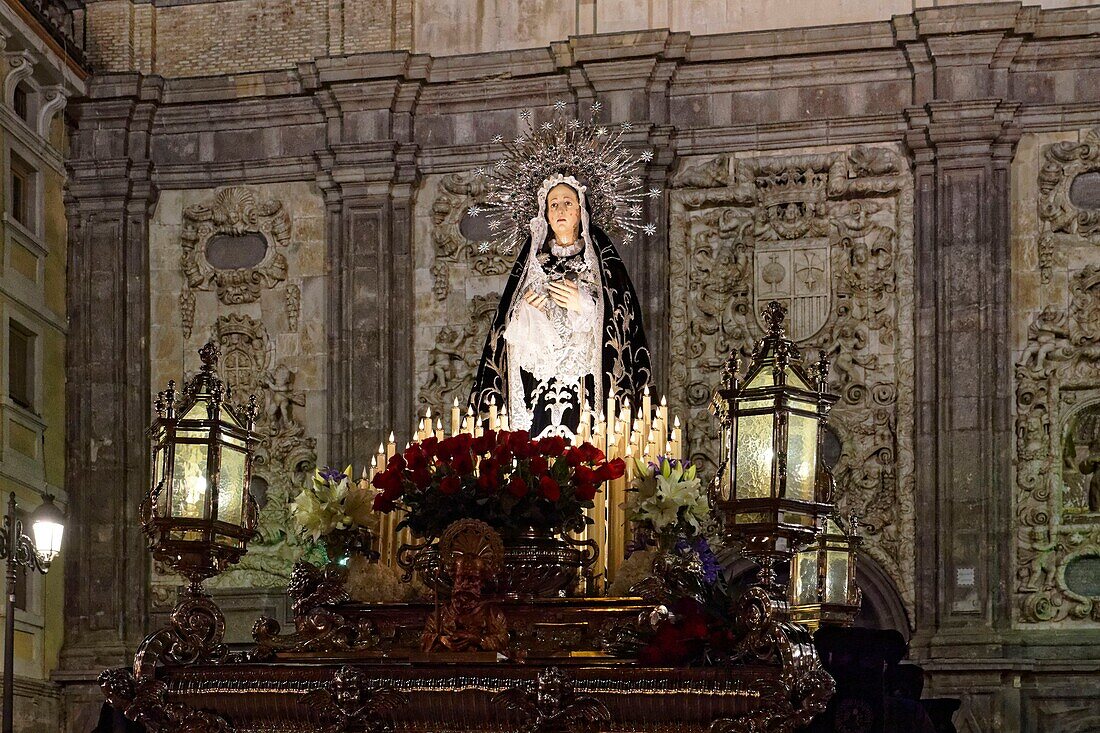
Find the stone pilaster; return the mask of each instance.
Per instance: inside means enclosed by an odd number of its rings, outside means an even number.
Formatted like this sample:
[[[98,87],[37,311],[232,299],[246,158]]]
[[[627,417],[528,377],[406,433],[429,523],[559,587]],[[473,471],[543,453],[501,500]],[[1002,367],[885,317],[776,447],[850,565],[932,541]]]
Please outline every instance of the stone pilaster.
[[[69,227],[69,276],[66,398],[70,415],[67,430],[66,483],[69,489],[72,532],[67,533],[65,614],[67,630],[58,679],[65,685],[63,707],[68,713],[67,730],[89,730],[98,712],[98,698],[88,690],[104,667],[128,664],[145,631],[148,558],[138,516],[139,503],[148,491],[149,360],[146,352],[149,325],[148,224],[156,197],[148,154],[150,127],[161,89],[157,78],[129,76],[101,80],[91,85],[88,98],[74,105],[71,113],[81,126],[74,139],[67,204]]]

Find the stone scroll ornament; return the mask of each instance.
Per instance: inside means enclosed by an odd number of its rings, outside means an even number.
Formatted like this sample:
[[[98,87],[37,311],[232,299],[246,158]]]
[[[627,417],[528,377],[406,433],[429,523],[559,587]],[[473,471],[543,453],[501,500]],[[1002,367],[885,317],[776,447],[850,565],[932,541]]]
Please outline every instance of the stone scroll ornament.
[[[185,304],[187,291],[215,291],[220,302],[228,306],[257,302],[263,289],[270,289],[287,279],[288,264],[283,251],[291,242],[291,217],[279,200],[259,200],[251,189],[244,187],[229,187],[218,190],[210,204],[200,204],[188,207],[183,211],[183,229],[180,242],[182,249],[180,264],[186,283],[181,305]],[[252,234],[261,236],[267,245],[264,255],[255,266],[230,269],[217,268],[207,260],[206,249],[211,238],[218,234],[236,236]]]
[[[1038,256],[1042,284],[1050,283],[1060,245],[1068,246],[1084,243],[1100,246],[1100,128],[1093,128],[1084,135],[1082,142],[1063,142],[1050,145],[1044,149],[1038,182],[1040,194],[1038,204],[1040,227],[1038,242]]]
[[[832,363],[831,390],[842,395],[830,418],[826,453],[832,457],[837,485],[846,487],[839,499],[844,514],[855,513],[867,524],[865,550],[891,576],[904,602],[912,608],[914,567],[913,402],[913,308],[912,181],[903,159],[893,148],[858,146],[818,153],[689,159],[673,178],[670,199],[670,350],[670,403],[687,418],[685,437],[692,461],[714,469],[722,453],[721,427],[709,408],[726,359],[732,351],[748,359],[755,339],[764,329],[759,315],[768,301],[777,299],[788,309],[792,339],[809,352],[825,351]]]

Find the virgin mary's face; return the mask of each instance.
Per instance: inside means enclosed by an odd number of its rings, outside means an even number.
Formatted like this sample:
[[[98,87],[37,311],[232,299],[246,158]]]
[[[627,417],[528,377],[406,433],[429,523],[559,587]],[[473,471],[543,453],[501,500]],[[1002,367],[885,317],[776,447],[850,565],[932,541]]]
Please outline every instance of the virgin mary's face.
[[[575,190],[567,184],[559,184],[550,189],[547,196],[547,217],[551,228],[558,242],[562,244],[572,243],[578,236],[580,217],[579,199]]]

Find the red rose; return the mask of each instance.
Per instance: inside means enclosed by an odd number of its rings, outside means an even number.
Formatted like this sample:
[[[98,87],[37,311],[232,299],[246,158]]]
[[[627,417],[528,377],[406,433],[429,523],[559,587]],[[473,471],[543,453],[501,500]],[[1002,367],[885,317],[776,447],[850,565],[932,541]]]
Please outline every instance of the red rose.
[[[593,484],[600,481],[599,473],[585,465],[578,465],[575,469],[575,475],[578,483],[589,483]]]
[[[404,452],[404,457],[410,468],[417,469],[426,466],[427,462],[423,452],[419,444],[411,444]]]
[[[457,493],[461,488],[461,481],[459,477],[452,474],[443,478],[440,484],[440,490],[442,494],[451,495]]]
[[[387,470],[403,471],[407,467],[407,463],[403,456],[399,454],[396,454],[390,458],[387,464]]]
[[[494,430],[490,429],[485,431],[483,435],[473,439],[473,449],[475,453],[481,454],[490,452],[497,445],[497,436]]]
[[[594,463],[604,461],[604,453],[595,446],[587,441],[575,448],[575,449],[582,461],[588,463]]]
[[[552,436],[540,440],[538,444],[539,451],[542,455],[547,457],[560,456],[565,449],[566,445],[566,441],[561,436]]]
[[[518,498],[521,498],[528,493],[528,485],[521,477],[517,476],[512,478],[507,485],[507,489],[509,493]]]
[[[594,498],[598,490],[598,484],[583,482],[578,484],[575,492],[578,499],[582,501],[592,501]]]
[[[597,471],[601,482],[618,479],[624,475],[626,465],[622,458],[617,458],[602,465]]]
[[[461,433],[444,441],[451,444],[452,455],[457,455],[462,452],[467,452],[471,449],[474,438],[468,433]]]
[[[387,513],[393,510],[396,506],[394,501],[392,498],[388,498],[385,494],[379,494],[375,496],[373,503],[373,509],[378,512]]]
[[[480,464],[477,482],[479,488],[487,491],[495,489],[499,482],[499,464],[492,459],[486,459]]]
[[[547,474],[549,466],[545,457],[540,456],[536,456],[530,459],[529,470],[533,476],[540,477]]]
[[[399,488],[401,480],[400,475],[397,471],[392,471],[387,469],[376,474],[372,481],[373,486],[381,490],[387,490],[393,488]]]
[[[558,483],[548,476],[542,476],[539,482],[539,490],[541,495],[545,498],[551,501],[556,501],[560,499],[560,487]]]
[[[417,468],[412,471],[411,479],[414,485],[418,488],[423,489],[430,485],[432,481],[431,473],[425,468],[421,467],[422,468]]]
[[[520,448],[529,446],[531,442],[529,432],[525,430],[503,433],[504,439],[510,450],[516,453]]]
[[[463,476],[472,474],[474,467],[472,456],[467,450],[455,456],[452,463],[452,467],[455,472]]]
[[[434,435],[425,439],[420,443],[421,449],[426,458],[433,458],[438,454],[439,441]]]

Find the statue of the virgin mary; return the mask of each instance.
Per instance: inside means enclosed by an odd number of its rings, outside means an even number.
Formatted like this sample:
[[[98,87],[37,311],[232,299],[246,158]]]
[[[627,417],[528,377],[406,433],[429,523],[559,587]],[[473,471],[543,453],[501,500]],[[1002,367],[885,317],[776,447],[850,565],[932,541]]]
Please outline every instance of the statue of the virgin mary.
[[[611,134],[603,127],[560,119],[519,138],[508,148],[510,155],[491,169],[489,204],[495,216],[489,224],[496,232],[503,228],[511,246],[521,245],[490,330],[477,372],[471,401],[477,411],[485,412],[491,402],[507,408],[511,428],[529,430],[532,437],[575,436],[582,412],[597,415],[609,395],[636,403],[650,379],[650,362],[638,301],[626,269],[606,229],[627,233],[653,228],[636,223],[641,211],[640,179],[628,175],[633,162],[618,141],[623,130]]]

